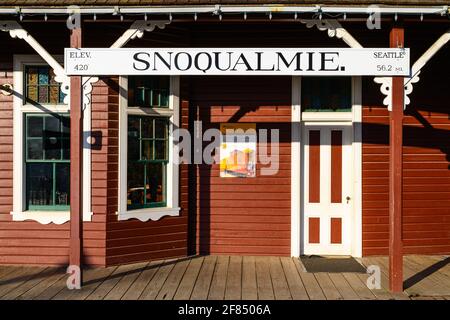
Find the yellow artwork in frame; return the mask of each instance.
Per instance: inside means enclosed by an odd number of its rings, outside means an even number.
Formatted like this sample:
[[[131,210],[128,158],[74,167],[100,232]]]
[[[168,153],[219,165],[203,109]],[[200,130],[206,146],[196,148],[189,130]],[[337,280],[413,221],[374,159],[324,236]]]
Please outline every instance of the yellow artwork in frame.
[[[243,178],[250,177],[256,177],[256,160],[257,142],[256,123],[222,123],[220,126],[221,135],[220,154],[220,177],[224,177],[228,178],[233,177],[239,177]]]

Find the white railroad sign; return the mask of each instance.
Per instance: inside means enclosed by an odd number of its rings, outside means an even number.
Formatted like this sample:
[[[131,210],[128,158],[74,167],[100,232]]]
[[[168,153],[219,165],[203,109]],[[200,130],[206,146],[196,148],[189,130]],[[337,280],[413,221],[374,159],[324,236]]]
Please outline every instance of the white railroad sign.
[[[86,48],[78,49],[65,48],[65,70],[67,75],[88,75],[92,76],[111,75],[288,75],[341,76],[410,76],[410,64],[409,49],[403,48],[365,48],[361,49],[345,48],[201,48]]]

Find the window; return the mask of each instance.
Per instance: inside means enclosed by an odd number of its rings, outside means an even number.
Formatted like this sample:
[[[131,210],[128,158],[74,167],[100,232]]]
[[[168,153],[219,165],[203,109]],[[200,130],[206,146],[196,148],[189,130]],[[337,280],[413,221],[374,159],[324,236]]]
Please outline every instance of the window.
[[[301,103],[303,111],[327,111],[350,112],[352,107],[352,82],[351,77],[303,77],[301,81]]]
[[[154,107],[159,108],[167,108],[169,105],[169,95],[170,77],[166,76],[153,77],[145,76],[135,76],[129,77],[128,94],[128,103],[129,107],[133,107],[150,108]]]
[[[120,136],[119,147],[120,151],[119,174],[119,204],[118,219],[122,220],[136,218],[142,221],[156,220],[166,215],[179,216],[178,197],[178,167],[173,160],[173,128],[178,126],[179,118],[179,102],[178,98],[179,84],[179,77],[159,76],[130,76],[120,78],[120,85],[125,93],[120,96]]]
[[[64,95],[61,91],[60,84],[55,81],[55,75],[53,71],[49,66],[37,65],[31,66],[29,65],[25,67],[25,103],[37,104],[63,104]]]
[[[127,208],[131,209],[153,207],[162,207],[166,206],[166,171],[168,160],[168,138],[169,122],[167,117],[133,116],[128,116],[128,149]]]
[[[55,76],[50,66],[37,55],[14,55],[14,89],[18,94],[13,96],[13,207],[11,213],[13,221],[33,220],[43,224],[53,223],[60,224],[70,221],[70,160],[69,105],[63,103],[64,96],[61,92],[59,83],[55,82]],[[83,219],[88,222],[91,218],[91,212],[84,209],[85,201],[83,207]],[[85,165],[83,172],[89,172],[90,165]],[[90,122],[90,115],[86,113],[86,117]],[[83,187],[86,181],[83,175]]]
[[[69,138],[70,133],[69,128],[70,121],[68,116],[53,114],[26,114],[25,115],[25,167],[26,210],[69,210],[69,198],[70,182],[69,175],[70,171]]]

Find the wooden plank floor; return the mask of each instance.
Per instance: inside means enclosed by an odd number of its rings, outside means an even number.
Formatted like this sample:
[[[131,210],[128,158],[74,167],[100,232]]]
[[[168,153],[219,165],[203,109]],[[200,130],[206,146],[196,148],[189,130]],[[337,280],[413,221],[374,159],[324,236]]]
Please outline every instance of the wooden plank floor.
[[[216,256],[192,257],[160,261],[153,261],[115,267],[86,269],[84,274],[85,284],[81,290],[67,290],[66,285],[67,276],[62,267],[52,267],[0,266],[0,299],[8,299],[101,300],[161,299],[202,300],[210,299],[253,300],[303,300],[310,299],[345,300],[392,299],[450,299],[450,256],[418,256],[414,255],[404,257],[405,292],[398,294],[391,294],[388,289],[387,257],[367,257],[359,260],[366,267],[372,265],[379,266],[381,271],[381,288],[371,290],[366,286],[368,274],[344,273],[308,273],[299,259],[286,257]]]

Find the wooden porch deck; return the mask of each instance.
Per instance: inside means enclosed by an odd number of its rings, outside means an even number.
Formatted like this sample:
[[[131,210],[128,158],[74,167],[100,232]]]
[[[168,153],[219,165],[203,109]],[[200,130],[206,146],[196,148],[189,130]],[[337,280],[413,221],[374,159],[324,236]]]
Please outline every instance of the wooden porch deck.
[[[67,290],[66,285],[67,276],[64,268],[46,267],[0,266],[0,299],[31,299],[42,300],[53,299],[57,300],[72,299],[90,300],[169,299],[212,299],[216,300],[227,299],[261,300],[274,299],[286,300],[295,299],[327,300],[346,299],[450,299],[450,256],[405,256],[404,261],[405,292],[401,294],[392,294],[388,292],[387,257],[377,257],[363,258],[360,262],[365,265],[380,265],[382,272],[382,289],[370,290],[366,285],[367,274],[345,273],[307,273],[299,259],[286,257],[207,256],[147,262],[115,267],[86,269],[84,276],[85,284],[81,290]]]

